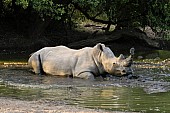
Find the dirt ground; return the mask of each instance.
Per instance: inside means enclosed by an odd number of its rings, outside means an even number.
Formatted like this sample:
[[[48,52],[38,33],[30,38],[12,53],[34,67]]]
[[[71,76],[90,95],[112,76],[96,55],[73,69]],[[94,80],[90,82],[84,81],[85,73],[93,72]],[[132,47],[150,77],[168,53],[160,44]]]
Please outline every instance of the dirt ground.
[[[84,108],[76,106],[62,105],[56,105],[52,103],[43,101],[24,101],[20,100],[3,98],[1,96],[0,101],[0,112],[3,113],[123,113],[125,112],[113,111],[108,111],[93,109]],[[126,113],[131,113],[129,112],[128,112]]]

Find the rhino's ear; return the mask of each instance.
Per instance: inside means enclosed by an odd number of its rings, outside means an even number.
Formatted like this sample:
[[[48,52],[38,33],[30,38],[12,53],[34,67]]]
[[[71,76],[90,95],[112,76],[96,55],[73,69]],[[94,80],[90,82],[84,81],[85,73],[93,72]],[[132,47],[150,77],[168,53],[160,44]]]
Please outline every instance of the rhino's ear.
[[[102,51],[103,51],[103,44],[99,43],[96,45],[97,49],[98,49]]]
[[[118,57],[121,61],[122,60],[126,58],[122,55],[124,54],[120,54],[120,56]]]

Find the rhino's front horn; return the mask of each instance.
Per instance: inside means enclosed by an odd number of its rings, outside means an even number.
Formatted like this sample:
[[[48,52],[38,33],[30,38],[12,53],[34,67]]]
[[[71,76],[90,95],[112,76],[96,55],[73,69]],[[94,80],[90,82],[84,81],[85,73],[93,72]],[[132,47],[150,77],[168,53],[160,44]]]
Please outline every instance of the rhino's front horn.
[[[132,65],[133,61],[132,55],[129,56],[129,57],[125,59],[125,63],[124,66],[126,67],[130,67]]]

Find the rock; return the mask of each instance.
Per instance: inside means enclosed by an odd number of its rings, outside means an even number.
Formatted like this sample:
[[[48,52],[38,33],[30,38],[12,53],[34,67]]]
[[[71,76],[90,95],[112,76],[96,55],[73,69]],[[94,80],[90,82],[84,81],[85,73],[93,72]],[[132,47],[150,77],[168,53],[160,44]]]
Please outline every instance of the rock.
[[[154,39],[156,35],[155,31],[154,33],[153,30],[150,28],[152,27],[146,26],[144,30],[144,31],[149,38]]]
[[[128,74],[128,79],[135,79],[139,78],[139,76],[131,74],[129,76]]]
[[[160,60],[160,57],[157,57],[153,60]]]
[[[137,59],[143,59],[143,56],[138,56]]]

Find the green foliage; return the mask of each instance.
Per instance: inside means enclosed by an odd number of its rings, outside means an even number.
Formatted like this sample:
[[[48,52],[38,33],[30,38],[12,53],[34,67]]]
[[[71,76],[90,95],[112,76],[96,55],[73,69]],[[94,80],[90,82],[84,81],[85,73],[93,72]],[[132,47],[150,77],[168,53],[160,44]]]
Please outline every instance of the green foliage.
[[[29,7],[33,9],[36,12],[43,18],[45,17],[43,16],[48,16],[57,20],[60,20],[62,15],[65,14],[65,8],[62,4],[58,4],[56,3],[51,0],[16,0],[15,5],[19,6],[25,10]],[[5,9],[10,10],[11,10],[12,2],[14,0],[5,0],[3,1]]]
[[[79,5],[83,11],[87,13],[86,15],[90,16],[91,18],[95,18],[106,21],[111,21],[111,24],[115,24],[121,27],[137,27],[151,26],[152,28],[156,28],[158,27],[162,29],[170,29],[170,1],[168,0],[73,0],[74,3]]]
[[[83,10],[87,12],[92,16],[93,16],[100,12],[100,11],[101,10],[95,11],[99,8],[100,4],[102,4],[102,1],[100,0],[73,0],[73,3],[78,4]]]
[[[10,8],[12,5],[12,0],[4,0],[3,2],[3,6],[4,10],[9,11],[12,9]]]
[[[84,15],[89,19],[106,24],[112,24],[116,25],[120,28],[133,27],[140,27],[149,26],[156,29],[157,28],[167,30],[165,29],[170,29],[170,1],[168,0],[57,0],[6,0],[2,0],[3,2],[3,8],[7,11],[12,11],[14,10],[12,6],[14,1],[16,5],[21,7],[25,11],[29,8],[40,15],[43,19],[46,16],[59,20],[61,19],[64,14],[66,18],[66,20],[71,20],[72,16],[75,11],[73,10],[77,9]],[[77,19],[78,19],[85,16],[80,15],[80,13],[76,13],[75,15]]]
[[[93,8],[97,6],[101,1],[99,0],[73,0],[74,3],[79,3],[81,6],[86,7],[93,7]]]
[[[27,0],[16,0],[16,5],[20,5],[21,6],[25,9],[27,8],[29,4]]]
[[[158,52],[159,56],[161,59],[165,59],[169,58],[170,54],[170,52],[168,51],[162,50],[158,50],[155,52]]]
[[[42,18],[44,15],[47,16],[54,18],[57,20],[60,20],[62,15],[65,13],[64,6],[63,8],[62,4],[56,4],[51,0],[35,0],[37,1],[33,0],[29,0],[31,1],[31,4],[34,10],[35,10],[39,13]]]
[[[150,2],[148,15],[148,21],[150,22],[150,26],[157,27],[159,27],[165,30],[166,29],[170,29],[170,1],[154,0]]]

